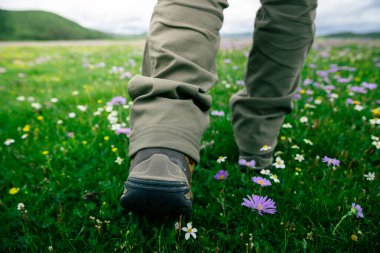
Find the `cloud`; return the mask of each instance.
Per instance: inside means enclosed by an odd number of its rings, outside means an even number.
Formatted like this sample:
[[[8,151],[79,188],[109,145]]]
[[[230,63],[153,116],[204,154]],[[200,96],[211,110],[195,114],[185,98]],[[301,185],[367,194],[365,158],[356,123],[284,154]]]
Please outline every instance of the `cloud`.
[[[17,10],[38,9],[54,12],[72,20],[86,27],[114,33],[142,33],[147,31],[149,27],[149,22],[156,0],[45,0],[0,0],[0,8]],[[380,21],[379,17],[380,5],[380,0],[319,0],[318,4],[316,25],[317,29],[317,34],[324,34],[336,32],[350,31],[355,32],[364,32],[380,30]],[[224,25],[221,31],[223,33],[233,33],[252,32],[255,15],[260,5],[260,0],[229,0],[229,7],[224,11],[225,17]]]

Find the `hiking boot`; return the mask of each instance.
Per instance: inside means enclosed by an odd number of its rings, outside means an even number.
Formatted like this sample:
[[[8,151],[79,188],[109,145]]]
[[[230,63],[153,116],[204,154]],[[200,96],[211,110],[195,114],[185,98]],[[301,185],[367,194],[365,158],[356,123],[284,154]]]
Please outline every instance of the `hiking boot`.
[[[125,189],[120,199],[121,204],[125,210],[147,215],[172,216],[184,215],[187,216],[191,213],[193,196],[191,190],[191,177],[196,163],[182,153],[174,150],[163,148],[147,148],[139,151],[132,159],[128,178],[125,183]]]

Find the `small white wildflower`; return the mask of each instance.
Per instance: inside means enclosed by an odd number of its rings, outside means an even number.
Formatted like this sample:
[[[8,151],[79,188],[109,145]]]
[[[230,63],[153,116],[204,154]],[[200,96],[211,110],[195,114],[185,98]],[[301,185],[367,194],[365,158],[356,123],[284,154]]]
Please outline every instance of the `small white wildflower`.
[[[224,157],[220,156],[217,160],[217,163],[221,163],[226,161],[227,157],[226,156]]]
[[[263,145],[260,150],[261,151],[267,151],[271,149],[273,147],[271,147],[267,145]]]
[[[290,123],[286,123],[281,126],[284,128],[292,128],[292,125]]]
[[[23,203],[19,203],[17,206],[17,209],[21,211],[25,209],[25,205]]]
[[[294,149],[299,149],[299,146],[297,145],[292,145],[291,148]]]
[[[26,133],[22,135],[21,138],[22,139],[26,139],[28,137],[28,133],[27,135]]]
[[[267,170],[263,169],[259,172],[264,175],[269,175],[270,174],[270,170]]]
[[[192,227],[192,224],[191,223],[187,223],[187,227],[183,227],[182,230],[183,231],[185,231],[186,232],[185,237],[185,238],[187,241],[190,237],[190,235],[193,236],[194,239],[196,239],[196,235],[197,229]]]
[[[7,147],[8,146],[14,143],[16,141],[13,139],[6,139],[4,143]]]
[[[176,223],[175,221],[174,227],[176,231],[180,230],[179,224],[178,220]]]
[[[312,141],[308,139],[304,139],[304,142],[309,145],[313,145],[313,142]]]
[[[278,158],[277,156],[276,161],[277,162],[273,163],[273,166],[277,167],[275,168],[280,168],[284,169],[285,168],[285,164],[283,160],[279,157]]]
[[[25,101],[25,97],[23,96],[19,96],[15,99],[18,101]]]
[[[280,183],[280,181],[277,176],[278,175],[272,174],[268,174],[270,175],[270,179],[271,179],[276,183]]]
[[[354,109],[357,111],[361,111],[365,108],[364,107],[358,104],[356,105],[355,105]]]
[[[304,156],[305,155],[296,154],[296,157],[294,159],[300,162],[301,162],[305,159]]]
[[[368,174],[364,174],[364,177],[367,179],[365,180],[372,181],[375,179],[375,173],[373,172],[369,172]]]
[[[373,118],[375,119],[370,119],[370,124],[372,125],[376,125],[376,124],[380,125],[380,119],[378,118]]]
[[[83,105],[77,105],[77,109],[83,112],[85,112],[87,110],[87,106]]]
[[[59,125],[63,124],[63,121],[59,119],[58,121],[57,119],[57,124]]]
[[[70,112],[68,115],[69,118],[75,118],[76,116],[75,112]]]
[[[123,162],[123,159],[119,157],[117,157],[115,161],[115,163],[119,164],[120,166]]]
[[[379,141],[380,139],[380,138],[375,136],[371,135],[371,139],[375,141]]]
[[[53,246],[49,246],[48,248],[49,252],[53,252]]]
[[[79,93],[79,91],[78,90],[74,90],[72,93],[73,96],[77,96]]]
[[[377,148],[375,149],[380,149],[380,141],[373,141],[372,144]]]
[[[31,107],[37,110],[41,109],[42,108],[41,104],[37,103],[31,103]]]
[[[308,118],[304,116],[300,118],[300,122],[303,123],[307,123],[308,122]]]
[[[58,99],[56,98],[52,98],[49,100],[53,103],[57,103],[58,101]]]
[[[320,99],[315,99],[314,102],[315,104],[320,105],[322,102],[322,100]]]

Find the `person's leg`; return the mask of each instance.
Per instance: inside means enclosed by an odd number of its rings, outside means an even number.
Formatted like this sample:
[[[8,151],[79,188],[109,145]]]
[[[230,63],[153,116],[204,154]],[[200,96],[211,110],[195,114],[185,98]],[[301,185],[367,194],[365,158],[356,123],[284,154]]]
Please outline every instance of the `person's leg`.
[[[219,44],[219,31],[223,22],[223,11],[228,5],[226,0],[159,0],[155,8],[151,21],[150,31],[146,43],[143,64],[143,75],[134,77],[130,82],[128,87],[129,93],[133,101],[130,120],[132,131],[130,139],[129,154],[132,160],[124,192],[119,201],[126,210],[155,215],[189,214],[192,207],[191,176],[194,166],[194,161],[199,163],[200,140],[209,123],[208,111],[211,105],[211,97],[206,92],[210,89],[217,79],[216,72],[215,59]]]
[[[209,123],[208,111],[211,105],[211,97],[206,92],[210,89],[217,79],[216,72],[215,59],[219,44],[219,31],[223,22],[223,11],[228,5],[226,0],[158,0],[151,20],[150,29],[146,43],[144,55],[142,76],[136,76],[130,81],[128,89],[133,102],[131,110],[130,124],[132,129],[130,140],[129,154],[132,158],[139,150],[155,147],[168,148],[185,154],[199,163],[200,140]]]
[[[258,163],[256,167],[261,168],[270,166],[273,161],[272,153],[276,146],[279,131],[284,119],[284,115],[292,111],[292,99],[297,89],[301,70],[314,39],[315,30],[314,23],[316,12],[317,0],[261,0],[262,6],[256,16],[252,47],[249,56],[245,78],[246,88],[231,97],[230,103],[235,140],[239,148],[239,159],[254,160]],[[272,148],[268,150],[259,150],[265,145]]]

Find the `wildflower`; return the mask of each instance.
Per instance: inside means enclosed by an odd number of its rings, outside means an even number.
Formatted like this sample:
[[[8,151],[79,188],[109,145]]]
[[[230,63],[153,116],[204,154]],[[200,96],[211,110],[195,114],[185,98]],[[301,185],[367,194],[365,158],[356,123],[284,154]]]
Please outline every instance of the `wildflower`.
[[[359,240],[358,239],[357,235],[353,234],[352,236],[351,234],[351,240],[355,241]]]
[[[268,180],[264,178],[260,177],[259,177],[255,176],[257,177],[252,177],[252,181],[257,184],[261,185],[262,187],[266,186],[270,186],[271,184],[272,183]]]
[[[68,138],[73,138],[75,134],[73,133],[75,132],[67,132],[67,134],[66,134]]]
[[[76,116],[75,112],[70,112],[68,115],[69,118],[75,118]]]
[[[14,143],[16,141],[13,139],[6,139],[4,143],[4,145],[8,146]]]
[[[72,93],[73,96],[77,96],[79,93],[80,92],[76,90],[75,89]]]
[[[47,150],[43,151],[40,153],[43,155],[48,155],[49,153],[49,151],[45,151]]]
[[[304,155],[296,154],[296,157],[294,159],[297,161],[302,162],[304,159]]]
[[[211,115],[213,116],[217,116],[221,117],[225,116],[225,115],[224,111],[213,110],[212,112],[211,110]]]
[[[109,136],[105,136],[104,139],[106,141],[110,140],[109,139]]]
[[[112,152],[117,152],[118,149],[115,147],[113,147],[112,150]]]
[[[22,130],[24,131],[22,132],[29,132],[30,130],[30,124],[29,126],[28,124],[24,126]]]
[[[373,172],[369,172],[368,174],[364,174],[364,177],[367,179],[365,180],[372,181],[375,179],[375,173]]]
[[[77,109],[83,112],[85,112],[87,110],[87,106],[81,105],[77,105]]]
[[[355,105],[354,109],[357,111],[361,111],[365,108],[364,107],[358,104],[359,105]]]
[[[41,104],[37,103],[31,103],[31,107],[37,110],[41,109],[42,108]]]
[[[124,97],[120,96],[115,96],[117,97],[111,98],[113,99],[106,104],[108,105],[125,105],[126,103],[126,99]]]
[[[361,206],[358,204],[352,203],[351,209],[350,213],[351,211],[351,214],[356,215],[357,218],[364,218],[364,217]]]
[[[375,141],[375,139],[372,143],[372,145],[373,145],[377,148],[375,149],[380,149],[380,141],[379,140]]]
[[[271,179],[276,183],[280,183],[280,180],[279,180],[277,175],[275,174],[268,174],[270,175],[270,179]]]
[[[256,162],[255,160],[248,161],[244,159],[240,159],[238,162],[239,165],[248,167],[253,168],[255,168]]]
[[[117,160],[116,158],[115,163],[119,164],[120,166],[123,162],[123,159],[119,157],[117,157]]]
[[[59,125],[63,124],[63,121],[59,119],[58,121],[57,119],[57,124]]]
[[[25,209],[25,205],[23,203],[19,203],[17,206],[17,208],[20,212],[21,211]]]
[[[226,161],[227,157],[223,157],[221,156],[217,159],[217,163],[221,163]]]
[[[224,170],[221,170],[217,172],[214,176],[215,179],[220,181],[224,180],[228,178],[228,172]]]
[[[14,187],[13,187],[9,190],[9,194],[13,195],[17,194],[20,190],[20,188]]]
[[[292,128],[292,125],[290,123],[286,123],[281,126],[284,128]]]
[[[268,170],[262,169],[260,172],[260,174],[267,175],[271,174],[270,173],[270,170]]]
[[[182,230],[183,231],[185,231],[186,232],[185,237],[185,238],[187,241],[190,237],[190,235],[193,236],[194,239],[196,239],[196,235],[197,229],[192,227],[192,224],[191,223],[187,223],[187,227],[183,227]]]
[[[330,158],[326,156],[325,156],[322,161],[327,163],[328,166],[332,165],[333,167],[338,166],[340,165],[340,161],[335,158]]]
[[[271,147],[267,145],[263,145],[260,150],[261,151],[267,151],[271,149],[273,147]]]
[[[380,119],[378,118],[373,118],[375,119],[370,119],[370,124],[372,125],[376,125],[376,124],[380,125]]]
[[[20,137],[23,139],[26,139],[28,136],[28,134],[24,134]]]
[[[309,145],[313,145],[313,142],[312,141],[308,139],[304,139],[304,142]]]
[[[49,252],[53,252],[53,246],[49,246],[48,248]]]
[[[307,123],[308,122],[308,118],[304,116],[300,118],[300,122],[303,123]]]
[[[299,146],[297,145],[292,145],[291,148],[294,149],[299,149]]]
[[[179,226],[179,222],[177,222],[179,221],[175,222],[174,227],[176,231],[179,231],[180,230]]]
[[[117,129],[116,130],[116,134],[121,135],[119,134],[124,134],[128,136],[129,134],[130,136],[131,130],[130,128],[125,128],[121,127]]]
[[[242,204],[242,205],[252,209],[254,209],[258,210],[259,215],[262,215],[262,213],[274,214],[276,211],[276,209],[275,202],[271,199],[266,196],[262,197],[264,196],[253,195],[251,196],[247,195],[248,199],[244,198],[242,199],[244,200]]]
[[[25,101],[25,97],[23,96],[19,96],[15,99],[18,101]]]
[[[57,103],[58,101],[58,99],[56,98],[52,98],[49,100],[53,103]]]
[[[285,167],[284,161],[279,157],[277,157],[276,160],[275,164],[274,162],[273,164],[276,168],[280,168],[284,169]]]
[[[42,121],[43,120],[43,116],[42,115],[38,115],[40,116],[37,116],[37,120]]]

